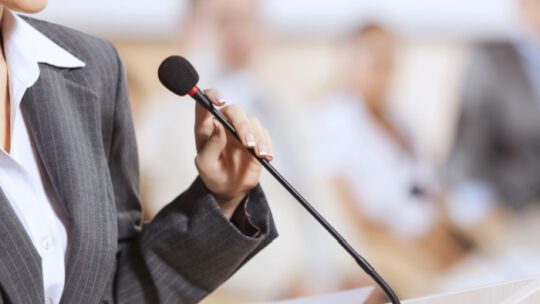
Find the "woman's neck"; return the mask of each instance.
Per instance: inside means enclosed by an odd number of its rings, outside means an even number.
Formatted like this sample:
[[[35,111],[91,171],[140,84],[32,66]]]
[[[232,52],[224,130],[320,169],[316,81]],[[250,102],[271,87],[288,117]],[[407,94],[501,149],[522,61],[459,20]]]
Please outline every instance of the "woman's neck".
[[[4,6],[0,5],[0,56],[1,64],[5,64],[4,40],[3,39],[3,18],[5,10]]]
[[[3,42],[2,27],[2,20],[4,11],[4,7],[0,5],[0,143],[1,147],[5,152],[9,153],[10,151],[11,140],[10,136],[11,132],[10,117],[10,105],[9,92],[8,81],[7,62],[6,62]]]

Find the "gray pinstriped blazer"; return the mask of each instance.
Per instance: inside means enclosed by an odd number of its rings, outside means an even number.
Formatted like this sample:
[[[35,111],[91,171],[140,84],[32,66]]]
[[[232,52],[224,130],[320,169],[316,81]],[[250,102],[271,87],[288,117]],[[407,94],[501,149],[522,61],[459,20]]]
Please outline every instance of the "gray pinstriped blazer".
[[[251,220],[260,230],[259,236],[253,239],[223,217],[216,202],[199,178],[189,188],[160,212],[152,223],[140,227],[139,179],[136,146],[123,69],[116,52],[110,44],[67,28],[26,17],[30,24],[86,63],[86,68],[62,69],[44,64],[40,65],[41,75],[38,81],[24,96],[21,106],[46,171],[71,223],[70,252],[67,258],[66,279],[62,303],[193,303],[199,301],[233,274],[240,266],[277,236],[275,228],[264,194],[259,186],[250,193],[246,211],[251,215]],[[0,303],[44,303],[44,296],[40,257],[2,191],[0,193]]]

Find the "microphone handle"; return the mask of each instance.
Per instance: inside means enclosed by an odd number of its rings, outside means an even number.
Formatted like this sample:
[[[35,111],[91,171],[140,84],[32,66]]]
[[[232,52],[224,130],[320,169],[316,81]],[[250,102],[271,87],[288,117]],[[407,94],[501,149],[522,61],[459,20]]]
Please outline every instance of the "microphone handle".
[[[389,298],[393,304],[400,304],[400,301],[390,286],[376,271],[369,263],[366,259],[362,257],[326,219],[283,177],[270,163],[269,161],[263,158],[259,158],[256,154],[253,149],[246,148],[261,164],[298,202],[302,205],[349,254],[364,271],[379,285]],[[206,95],[199,90],[190,95],[203,106],[237,139],[241,141],[234,127],[219,110],[217,110],[209,100]]]

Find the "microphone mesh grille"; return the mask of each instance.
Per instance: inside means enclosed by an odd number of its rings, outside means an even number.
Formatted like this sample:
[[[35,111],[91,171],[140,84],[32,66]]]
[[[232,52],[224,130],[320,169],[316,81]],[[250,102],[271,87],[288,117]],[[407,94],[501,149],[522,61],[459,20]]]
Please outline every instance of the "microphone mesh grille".
[[[158,71],[158,76],[162,84],[171,91],[181,96],[187,95],[189,91],[195,87],[199,80],[199,75],[189,61],[180,56],[175,55],[167,58],[160,64]]]

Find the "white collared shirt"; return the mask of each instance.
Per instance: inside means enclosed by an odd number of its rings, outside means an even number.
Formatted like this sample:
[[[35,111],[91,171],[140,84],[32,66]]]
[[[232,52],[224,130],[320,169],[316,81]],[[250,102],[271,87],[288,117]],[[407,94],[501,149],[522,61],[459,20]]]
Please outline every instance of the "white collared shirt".
[[[414,239],[426,235],[432,228],[437,218],[436,211],[428,195],[420,195],[413,189],[420,189],[427,193],[436,192],[436,185],[432,183],[434,172],[430,163],[408,152],[384,131],[368,109],[360,95],[346,92],[332,94],[323,102],[313,107],[308,114],[306,124],[310,129],[309,134],[314,134],[312,140],[315,160],[325,175],[337,175],[347,180],[351,187],[351,193],[356,200],[358,209],[370,218],[382,224],[392,231],[394,235],[404,239]]]
[[[4,50],[8,68],[9,78],[11,138],[10,154],[0,149],[0,185],[2,189],[41,257],[45,298],[47,303],[59,303],[64,288],[65,278],[65,260],[68,243],[69,223],[52,187],[49,179],[43,168],[42,162],[36,150],[25,119],[21,112],[21,102],[26,90],[35,84],[40,75],[39,63],[46,63],[54,66],[66,68],[83,67],[85,64],[49,39],[31,26],[21,18],[5,9],[1,29],[3,34]]]

